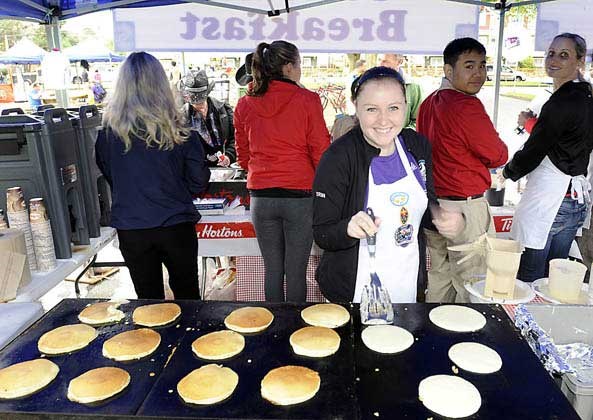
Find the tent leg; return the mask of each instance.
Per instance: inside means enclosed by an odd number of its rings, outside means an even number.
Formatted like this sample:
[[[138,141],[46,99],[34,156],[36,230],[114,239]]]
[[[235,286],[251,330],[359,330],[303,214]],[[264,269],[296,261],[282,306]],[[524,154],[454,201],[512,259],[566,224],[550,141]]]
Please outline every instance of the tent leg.
[[[505,17],[507,5],[506,4],[506,0],[502,0],[500,9],[499,26],[496,67],[494,83],[495,90],[494,95],[493,123],[495,128],[497,128],[498,115],[499,103],[500,83],[500,79],[502,60],[502,50],[504,38],[504,31]]]
[[[62,51],[62,46],[60,33],[59,26],[59,19],[56,17],[52,17],[50,23],[45,26],[46,35],[50,51],[56,49]],[[68,100],[67,89],[55,89],[57,105],[58,107],[67,108],[68,106]]]

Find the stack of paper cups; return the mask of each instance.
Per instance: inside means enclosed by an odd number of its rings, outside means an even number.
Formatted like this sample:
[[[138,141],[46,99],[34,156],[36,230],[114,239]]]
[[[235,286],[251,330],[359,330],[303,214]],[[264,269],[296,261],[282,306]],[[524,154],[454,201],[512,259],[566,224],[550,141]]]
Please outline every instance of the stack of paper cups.
[[[9,228],[4,218],[4,213],[2,209],[0,209],[0,230]]]
[[[34,198],[30,200],[30,223],[34,247],[38,270],[44,272],[54,270],[57,265],[50,221],[47,215],[46,209],[42,198]]]
[[[21,187],[14,187],[6,190],[7,200],[7,215],[9,224],[11,228],[18,229],[24,232],[28,259],[30,270],[35,271],[37,270],[36,258],[34,248],[32,237],[28,211],[27,211],[22,190]]]

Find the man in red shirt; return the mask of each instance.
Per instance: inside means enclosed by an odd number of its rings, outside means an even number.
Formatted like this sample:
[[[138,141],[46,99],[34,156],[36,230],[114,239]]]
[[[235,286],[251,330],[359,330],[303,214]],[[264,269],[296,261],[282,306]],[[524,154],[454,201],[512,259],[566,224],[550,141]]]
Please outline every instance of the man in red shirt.
[[[496,131],[480,100],[476,96],[486,80],[486,52],[484,46],[474,38],[459,38],[449,43],[444,50],[444,77],[440,88],[434,92],[421,104],[417,121],[417,131],[429,139],[432,145],[434,185],[441,207],[451,211],[463,213],[466,225],[460,233],[446,237],[434,230],[426,230],[427,245],[431,261],[428,279],[427,302],[467,302],[469,297],[463,285],[486,271],[484,258],[475,257],[460,265],[456,264],[464,255],[459,252],[449,252],[447,247],[472,242],[486,232],[494,232],[490,209],[483,193],[492,185],[489,169],[504,165],[508,158],[508,150]],[[434,213],[432,218],[439,218]]]

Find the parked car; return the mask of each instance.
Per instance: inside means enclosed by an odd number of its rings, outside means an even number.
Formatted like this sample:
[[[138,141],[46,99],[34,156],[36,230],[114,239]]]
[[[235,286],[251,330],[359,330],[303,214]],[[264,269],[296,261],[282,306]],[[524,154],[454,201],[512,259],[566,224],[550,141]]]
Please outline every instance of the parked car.
[[[527,79],[526,75],[523,73],[506,66],[502,66],[500,77],[500,81],[526,81]],[[495,74],[493,65],[487,65],[487,80],[490,81],[494,79]]]

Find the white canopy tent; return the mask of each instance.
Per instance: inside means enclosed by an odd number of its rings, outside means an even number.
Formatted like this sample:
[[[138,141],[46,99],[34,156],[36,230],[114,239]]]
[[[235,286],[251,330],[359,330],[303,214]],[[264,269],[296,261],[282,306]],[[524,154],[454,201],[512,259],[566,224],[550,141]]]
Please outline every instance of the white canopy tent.
[[[353,5],[358,2],[370,5],[378,3],[388,4],[394,8],[401,9],[400,5],[411,2],[407,0],[278,0],[94,0],[82,0],[78,1],[62,0],[0,0],[0,17],[36,20],[47,24],[47,32],[50,48],[61,47],[58,24],[60,20],[101,10],[123,8],[134,8],[140,10],[147,7],[184,4],[194,4],[227,9],[237,12],[249,13],[253,16],[259,15],[274,18],[284,14],[289,15],[312,8],[321,11],[335,3],[340,7],[337,17],[349,13]],[[446,7],[456,4],[490,7],[500,12],[500,18],[496,66],[495,86],[494,121],[496,126],[498,115],[498,100],[500,88],[500,75],[502,59],[505,15],[511,8],[526,5],[556,2],[562,14],[566,6],[576,7],[577,13],[571,16],[571,28],[579,27],[591,32],[590,13],[577,12],[585,8],[590,11],[593,0],[530,0],[513,2],[504,0],[494,3],[476,0],[423,0],[422,5],[430,1],[432,7],[424,7],[424,12],[436,14],[443,20],[447,17]],[[114,28],[117,38],[119,33],[121,40],[129,45],[135,44],[135,40],[129,37],[136,32],[128,26],[120,25]],[[421,28],[423,37],[433,36],[433,27],[424,24]],[[386,21],[386,30],[397,32],[397,21]],[[362,18],[356,26],[363,31],[358,40],[366,36],[364,29],[367,22]],[[467,35],[469,28],[454,30],[454,34]],[[405,19],[405,15],[390,15],[390,19]],[[347,46],[353,51],[359,50],[355,44]],[[255,43],[259,36],[252,34],[252,39]],[[156,27],[165,27],[161,25],[150,27],[151,31]],[[593,45],[593,40],[589,35],[589,43]],[[327,47],[321,43],[319,49]],[[441,2],[443,7],[434,5]],[[342,23],[333,23],[339,27]],[[444,44],[447,40],[439,39]],[[248,25],[259,25],[252,22]],[[201,15],[195,17],[201,20]],[[557,25],[559,30],[563,25]],[[187,17],[190,21],[195,18]],[[421,4],[417,0],[413,3]],[[377,50],[384,50],[384,46]]]

